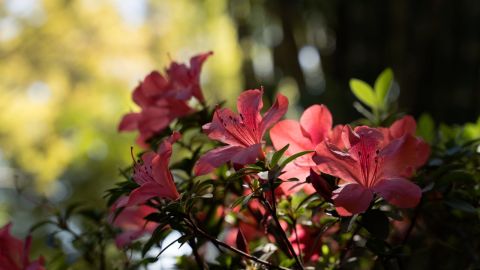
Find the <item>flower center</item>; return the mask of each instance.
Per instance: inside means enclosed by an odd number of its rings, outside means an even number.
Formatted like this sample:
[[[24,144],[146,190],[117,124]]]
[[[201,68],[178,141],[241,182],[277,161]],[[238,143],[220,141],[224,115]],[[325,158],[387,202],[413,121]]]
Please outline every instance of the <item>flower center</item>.
[[[261,142],[257,135],[257,130],[256,123],[250,123],[246,122],[242,114],[240,114],[240,120],[238,117],[230,115],[227,117],[221,116],[223,115],[218,114],[218,118],[224,127],[227,132],[240,143],[246,147],[259,143]]]
[[[131,147],[131,156],[134,163],[133,168],[134,173],[133,176],[134,179],[137,184],[141,184],[140,185],[145,183],[154,181],[153,175],[152,173],[152,169],[151,162],[149,166],[148,167],[145,163],[141,164],[139,159],[138,163],[135,159],[133,152],[133,147]]]
[[[140,165],[138,162],[134,167],[134,179],[139,185],[149,182],[153,182],[154,180],[152,173],[152,166]]]
[[[377,181],[379,162],[379,149],[377,149],[375,144],[369,143],[362,140],[355,146],[358,156],[357,160],[359,164],[361,173],[362,180],[362,184],[367,187],[372,187]]]

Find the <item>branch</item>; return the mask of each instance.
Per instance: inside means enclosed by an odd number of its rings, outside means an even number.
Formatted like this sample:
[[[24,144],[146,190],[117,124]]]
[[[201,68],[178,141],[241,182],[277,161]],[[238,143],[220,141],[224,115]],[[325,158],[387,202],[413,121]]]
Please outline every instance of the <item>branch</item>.
[[[407,242],[416,224],[417,219],[420,211],[421,206],[422,206],[423,201],[422,199],[415,209],[414,212],[411,222],[408,228],[404,238],[402,241],[402,245],[405,245]]]
[[[204,264],[199,254],[198,253],[197,246],[195,238],[189,240],[189,243],[192,248],[192,253],[194,254],[195,260],[197,264],[201,270],[204,270],[205,268]]]
[[[304,268],[302,263],[296,253],[285,232],[282,228],[278,218],[277,216],[276,205],[275,191],[274,187],[273,178],[269,179],[270,190],[272,195],[272,205],[267,201],[263,195],[262,193],[260,197],[260,198],[265,207],[268,209],[272,217],[273,218],[277,228],[284,243],[287,247],[291,256],[295,259],[296,265],[297,265],[299,269],[303,270]]]
[[[198,233],[213,243],[218,246],[221,246],[225,248],[242,256],[258,263],[267,266],[269,270],[270,269],[290,270],[291,269],[272,264],[269,262],[256,257],[242,251],[223,242],[210,235],[201,229],[197,226],[190,220],[186,219],[187,223],[196,233]]]
[[[361,227],[360,225],[356,224],[356,228],[355,229],[352,233],[352,235],[348,241],[343,249],[344,252],[346,252],[342,254],[340,260],[340,265],[344,264],[342,263],[347,257],[354,243],[354,238],[356,234],[360,231]]]

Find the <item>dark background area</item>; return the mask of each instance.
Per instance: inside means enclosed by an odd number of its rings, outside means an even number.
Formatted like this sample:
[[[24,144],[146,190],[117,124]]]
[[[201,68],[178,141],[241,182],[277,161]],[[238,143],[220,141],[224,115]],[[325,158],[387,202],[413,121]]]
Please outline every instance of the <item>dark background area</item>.
[[[252,59],[244,58],[244,81],[246,88],[254,88],[259,84],[267,87],[288,75],[296,80],[301,94],[300,102],[303,107],[315,103],[326,103],[336,116],[335,122],[351,121],[359,116],[353,108],[344,104],[354,102],[348,87],[349,78],[359,78],[373,84],[376,77],[385,67],[392,67],[400,89],[400,109],[416,116],[427,111],[438,121],[448,123],[459,123],[475,121],[480,113],[480,1],[470,0],[405,1],[401,0],[383,1],[295,1],[281,0],[251,1],[247,4],[239,0],[231,0],[229,9],[237,24],[239,39],[243,49],[249,46],[248,39],[263,42],[273,53],[274,79],[270,81],[255,75],[252,66]],[[312,46],[319,51],[322,71],[307,75],[299,63],[298,52],[305,46]],[[322,83],[309,83],[309,78],[322,77]],[[269,38],[279,31],[277,42],[269,42]]]

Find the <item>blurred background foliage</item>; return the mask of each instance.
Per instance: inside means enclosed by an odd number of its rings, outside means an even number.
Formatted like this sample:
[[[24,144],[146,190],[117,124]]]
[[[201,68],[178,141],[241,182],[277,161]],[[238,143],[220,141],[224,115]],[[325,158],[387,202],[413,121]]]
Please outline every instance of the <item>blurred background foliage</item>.
[[[217,102],[240,90],[240,51],[236,41],[235,27],[227,12],[226,1],[212,1],[203,3],[191,1],[148,2],[144,1],[69,1],[47,0],[43,1],[5,0],[0,7],[0,78],[0,108],[0,137],[1,163],[0,186],[3,191],[0,200],[3,206],[1,224],[5,223],[11,215],[20,215],[14,185],[34,186],[36,190],[47,195],[54,201],[78,200],[102,203],[103,191],[118,178],[118,170],[131,162],[129,148],[134,142],[134,134],[118,134],[116,129],[121,116],[128,111],[137,109],[130,99],[130,92],[144,76],[154,69],[162,69],[172,60],[185,61],[200,51],[215,50],[215,60],[208,63],[203,81],[206,89],[217,90],[208,96],[216,98],[211,103]]]
[[[11,219],[22,220],[31,218],[31,202],[18,196],[14,186],[28,187],[47,195],[53,201],[86,201],[100,205],[103,191],[118,178],[118,169],[130,164],[129,146],[133,145],[135,134],[118,134],[116,128],[121,116],[128,111],[137,109],[130,99],[131,90],[153,69],[162,70],[172,59],[184,62],[199,52],[213,50],[216,54],[206,62],[201,82],[210,105],[226,99],[232,107],[237,93],[244,89],[263,86],[271,98],[278,90],[288,96],[291,102],[290,117],[295,117],[299,110],[314,103],[325,103],[332,110],[336,123],[349,122],[360,116],[351,105],[354,99],[348,84],[350,77],[360,78],[371,84],[385,67],[391,67],[395,75],[395,88],[401,88],[400,109],[417,116],[427,111],[436,123],[459,124],[470,122],[465,128],[473,138],[480,135],[480,67],[480,2],[473,0],[451,1],[444,0],[423,2],[392,0],[388,1],[236,0],[173,0],[169,1],[137,0],[2,0],[0,7],[0,225]]]

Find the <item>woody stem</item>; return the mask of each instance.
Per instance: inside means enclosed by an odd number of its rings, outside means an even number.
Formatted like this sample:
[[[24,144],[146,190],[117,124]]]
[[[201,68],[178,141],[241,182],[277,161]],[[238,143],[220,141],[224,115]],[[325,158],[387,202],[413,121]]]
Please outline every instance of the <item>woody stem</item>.
[[[218,246],[220,246],[240,255],[250,260],[266,266],[270,269],[290,270],[291,269],[272,264],[269,262],[256,257],[242,251],[221,241],[210,235],[206,232],[201,229],[190,219],[186,219],[188,225],[197,233],[201,235],[206,238],[213,243]]]
[[[357,233],[358,235],[358,233],[361,228],[361,226],[357,224],[356,227],[352,233],[351,237],[350,238],[344,247],[342,251],[343,254],[341,254],[340,259],[340,265],[342,265],[347,258],[354,244],[354,238]]]
[[[201,258],[198,253],[198,248],[195,237],[189,240],[189,243],[192,248],[192,252],[194,255],[195,260],[200,269],[203,270],[205,269],[204,264]]]
[[[271,215],[274,221],[280,235],[280,236],[284,243],[287,247],[290,254],[295,260],[296,264],[298,268],[303,270],[304,268],[292,245],[288,239],[288,238],[281,226],[280,222],[277,215],[276,206],[276,202],[274,184],[274,179],[270,177],[269,182],[270,189],[272,196],[272,203],[271,205],[262,194],[260,198],[265,207],[267,208]]]

